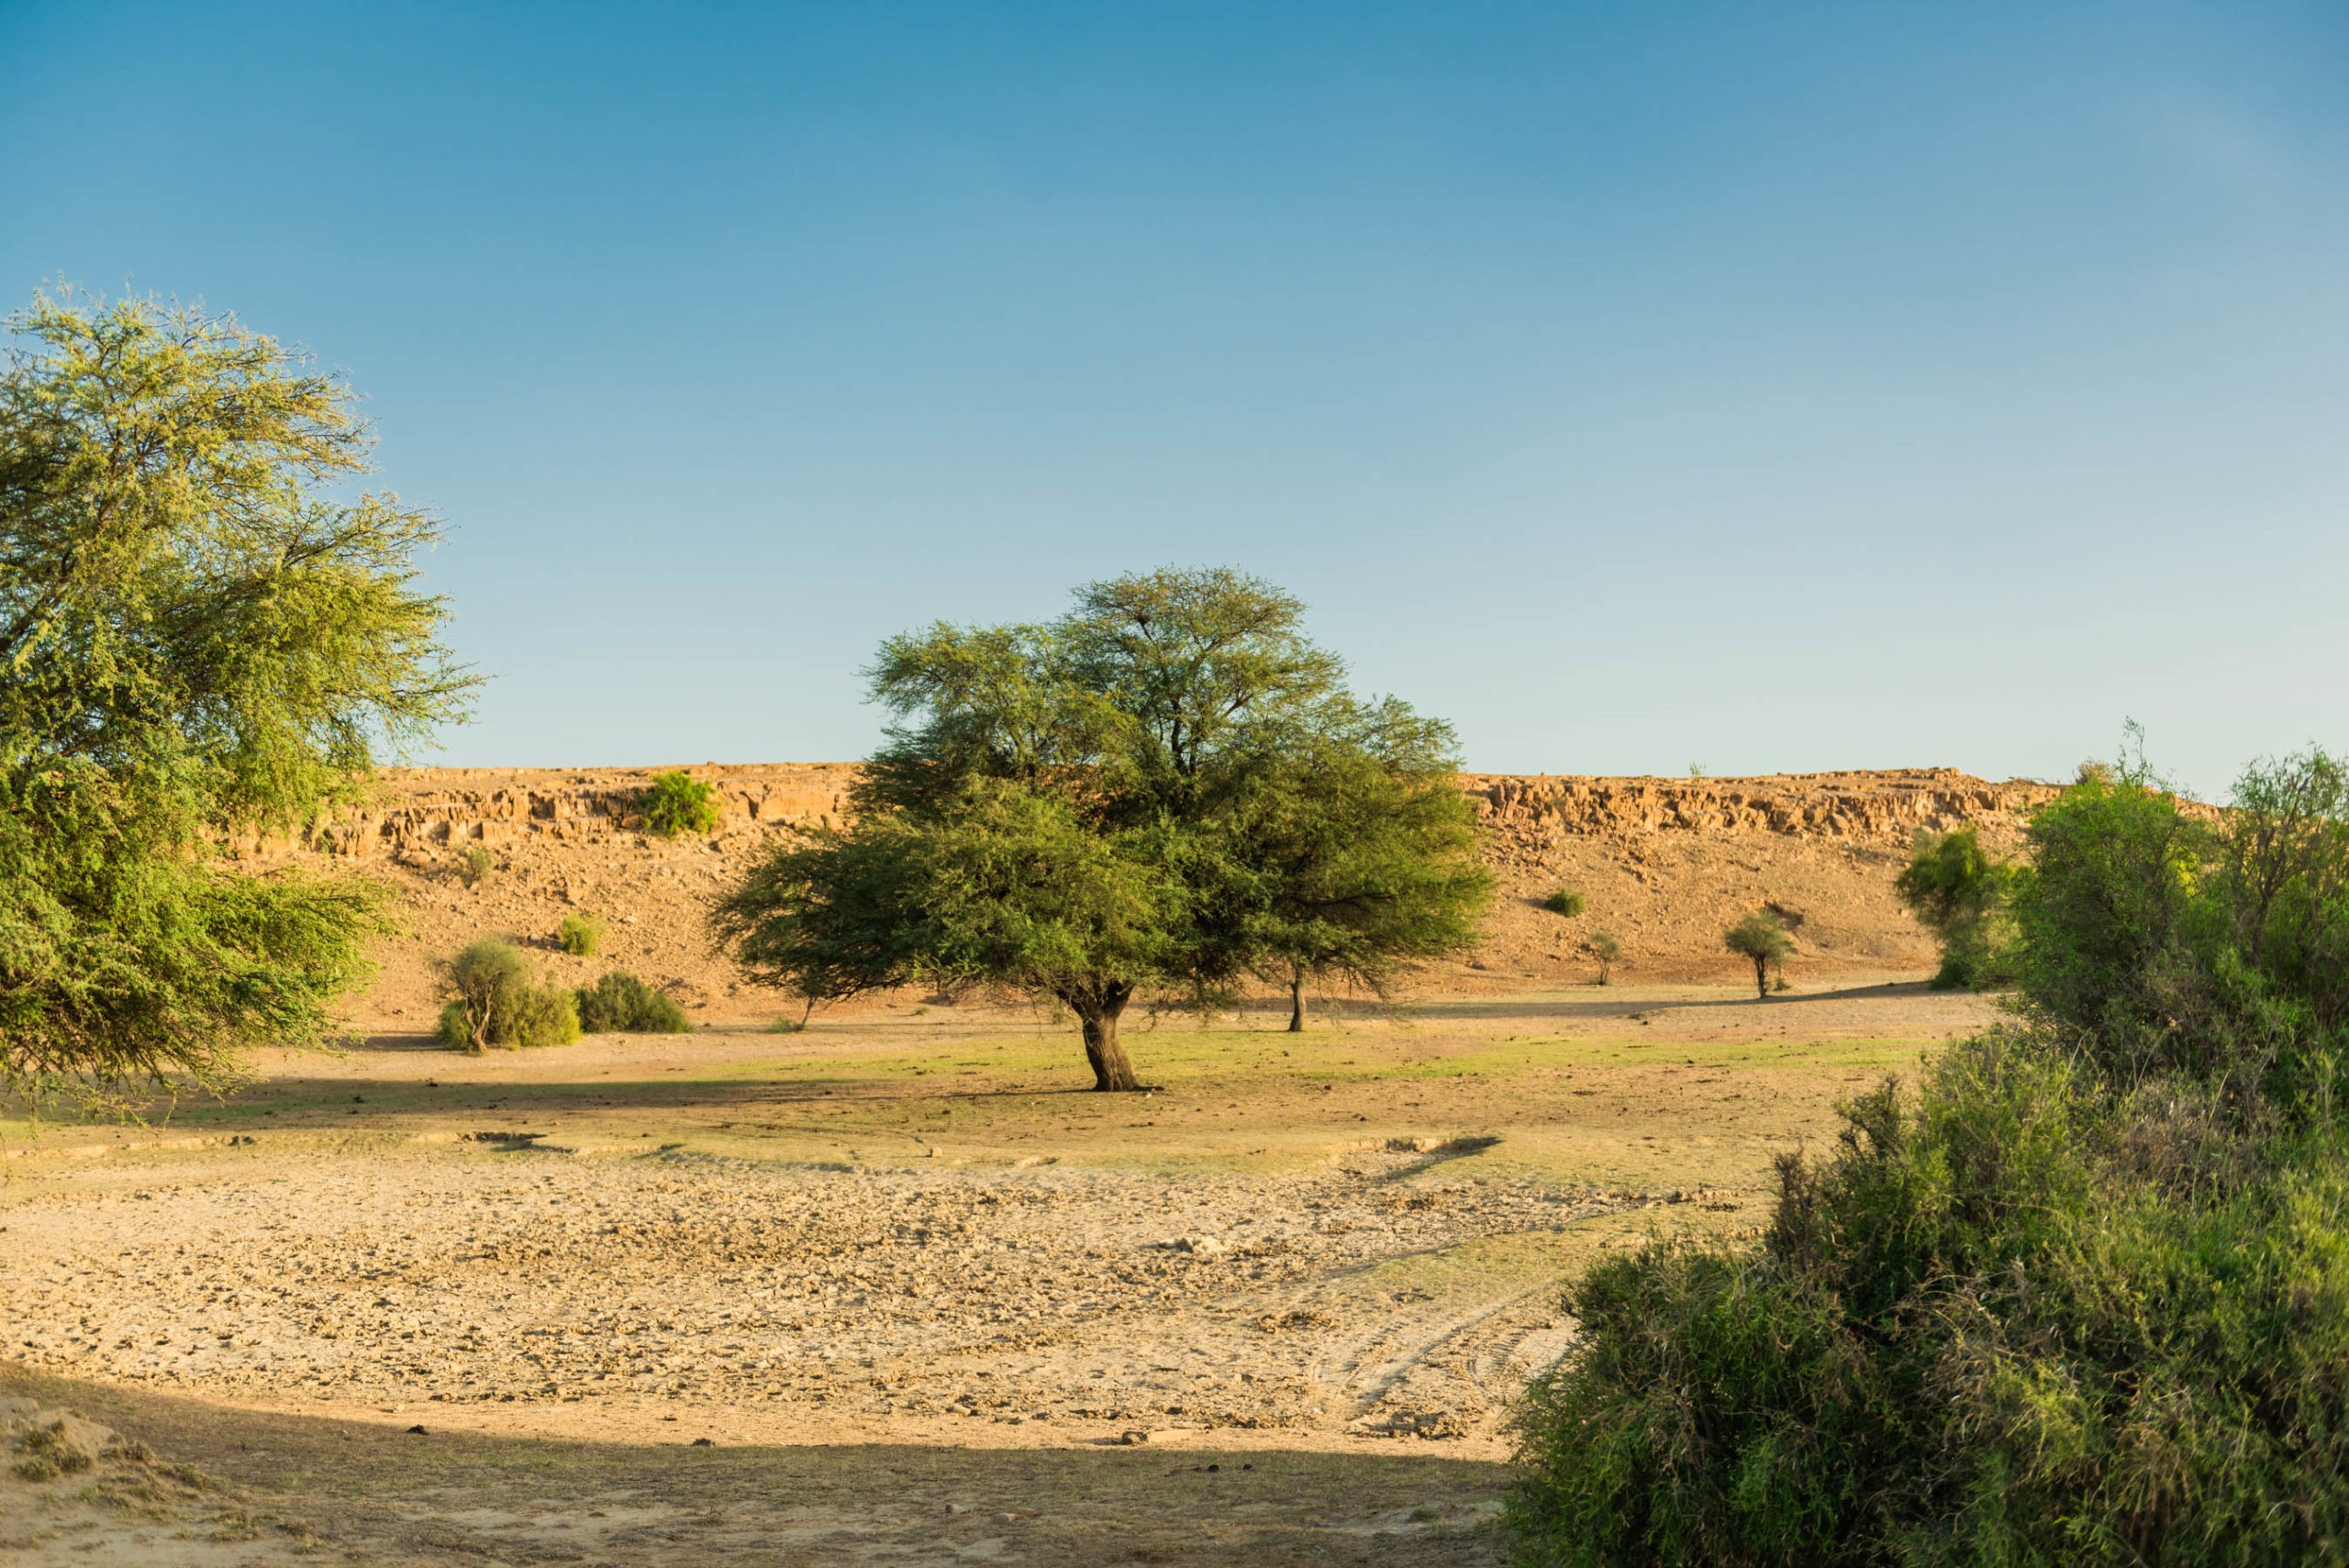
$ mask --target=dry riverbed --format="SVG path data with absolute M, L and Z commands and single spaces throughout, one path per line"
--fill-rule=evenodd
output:
M 910 1007 L 786 1036 L 722 1031 L 469 1059 L 395 1037 L 339 1055 L 277 1058 L 248 1091 L 141 1128 L 10 1129 L 0 1194 L 0 1315 L 16 1367 L 0 1388 L 94 1415 L 244 1500 L 235 1510 L 362 1561 L 1388 1561 L 1406 1537 L 1413 1562 L 1488 1562 L 1508 1399 L 1573 1342 L 1560 1290 L 1594 1254 L 1686 1225 L 1749 1233 L 1765 1217 L 1770 1159 L 1831 1129 L 1832 1101 L 1985 1018 L 1981 1003 L 1873 981 L 1760 1005 L 1726 990 L 1593 991 L 1427 1005 L 1408 1021 L 1358 1017 L 1291 1038 L 1254 1015 L 1132 1034 L 1152 1095 L 1086 1095 L 1074 1041 L 1026 1014 Z M 176 1502 L 140 1526 L 170 1535 Z

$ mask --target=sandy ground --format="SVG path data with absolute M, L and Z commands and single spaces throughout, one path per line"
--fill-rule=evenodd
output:
M 810 1562 L 1492 1561 L 1508 1400 L 1573 1342 L 1562 1288 L 1596 1254 L 1687 1225 L 1750 1234 L 1765 1214 L 1771 1159 L 1831 1131 L 1833 1101 L 1989 1018 L 1987 1004 L 1866 975 L 1763 1002 L 1723 987 L 1589 988 L 1427 1002 L 1408 1018 L 1334 1017 L 1297 1038 L 1267 1012 L 1165 1019 L 1128 1038 L 1153 1094 L 1092 1095 L 1074 1038 L 1024 1012 L 903 1005 L 786 1036 L 734 1029 L 469 1058 L 396 1034 L 340 1054 L 273 1054 L 246 1092 L 135 1128 L 8 1129 L 0 1183 L 0 1316 L 16 1364 L 0 1389 L 79 1410 L 203 1471 L 206 1489 L 127 1509 L 69 1476 L 36 1488 L 53 1518 L 3 1561 L 92 1561 L 76 1544 L 126 1553 L 240 1529 L 254 1553 L 317 1543 L 357 1561 Z

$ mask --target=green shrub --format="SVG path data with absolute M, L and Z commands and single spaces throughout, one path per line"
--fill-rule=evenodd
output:
M 787 1015 L 781 1015 L 766 1025 L 766 1032 L 784 1034 L 794 1034 L 806 1031 L 807 1025 L 806 1018 L 795 1018 Z
M 1933 988 L 1981 990 L 2012 983 L 2012 919 L 2007 908 L 2014 869 L 1991 858 L 1981 847 L 1976 829 L 1969 824 L 1946 833 L 1920 832 L 1909 862 L 1895 883 L 1901 902 L 1936 936 L 1942 950 L 1942 965 L 1932 982 Z
M 680 770 L 658 775 L 641 797 L 640 806 L 646 831 L 666 839 L 685 833 L 707 834 L 716 828 L 720 817 L 716 794 L 712 787 Z
M 557 942 L 563 951 L 573 956 L 591 956 L 600 945 L 606 929 L 603 921 L 594 914 L 583 911 L 567 915 L 559 924 L 556 933 Z
M 1585 940 L 1583 946 L 1598 962 L 1598 970 L 1596 983 L 1602 986 L 1611 984 L 1611 969 L 1622 957 L 1622 948 L 1620 939 L 1609 930 L 1594 930 Z
M 682 1008 L 673 997 L 624 972 L 609 972 L 592 986 L 581 988 L 576 995 L 578 1021 L 590 1033 L 631 1032 L 652 1033 L 684 1033 L 691 1027 Z
M 568 991 L 534 984 L 524 955 L 509 942 L 487 938 L 469 945 L 449 964 L 448 976 L 453 995 L 443 1007 L 437 1025 L 440 1038 L 451 1047 L 476 1051 L 494 1047 L 535 1047 L 569 1044 L 580 1036 L 578 1014 Z
M 484 845 L 477 843 L 469 845 L 460 851 L 457 858 L 456 872 L 461 882 L 469 888 L 478 885 L 495 867 L 495 855 Z
M 2321 752 L 2250 771 L 2224 818 L 2189 811 L 2135 768 L 2087 776 L 2031 825 L 2031 861 L 2011 887 L 2022 1021 L 1944 1051 L 1911 1095 L 1889 1083 L 1844 1108 L 1842 1139 L 1824 1164 L 1783 1157 L 1776 1218 L 1757 1251 L 1683 1241 L 1597 1266 L 1570 1298 L 1584 1334 L 1575 1357 L 1537 1381 L 1520 1414 L 1520 1470 L 1508 1514 L 1523 1563 L 2287 1564 L 2349 1559 L 2349 784 Z
M 1576 917 L 1584 913 L 1586 903 L 1584 895 L 1576 889 L 1562 888 L 1552 893 L 1542 901 L 1542 907 L 1563 917 Z

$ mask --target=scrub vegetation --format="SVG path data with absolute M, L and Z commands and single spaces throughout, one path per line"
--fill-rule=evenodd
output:
M 2315 751 L 2247 770 L 2226 813 L 2190 809 L 2136 762 L 2091 772 L 2031 824 L 2028 864 L 2011 874 L 2015 1019 L 1940 1056 L 1912 1092 L 1889 1082 L 1849 1104 L 1831 1155 L 1782 1160 L 1776 1217 L 1757 1251 L 1682 1241 L 1598 1265 L 1572 1296 L 1584 1347 L 1531 1392 L 1510 1514 L 1526 1563 L 2305 1563 L 2349 1558 L 2349 781 L 2331 757 Z

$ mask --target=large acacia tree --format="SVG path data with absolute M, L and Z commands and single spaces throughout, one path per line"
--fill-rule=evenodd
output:
M 941 625 L 885 642 L 873 671 L 873 696 L 893 714 L 890 738 L 854 786 L 850 823 L 780 848 L 714 909 L 715 929 L 752 973 L 821 1002 L 907 982 L 999 985 L 1057 999 L 1075 1016 L 1099 1090 L 1141 1087 L 1119 1038 L 1119 1018 L 1138 994 L 1220 984 L 1286 963 L 1288 974 L 1330 967 L 1382 983 L 1398 959 L 1465 944 L 1488 887 L 1475 854 L 1471 809 L 1453 784 L 1450 730 L 1393 701 L 1364 706 L 1347 693 L 1341 663 L 1304 637 L 1298 601 L 1251 577 L 1219 570 L 1132 575 L 1082 589 L 1071 612 L 1052 624 L 972 628 Z M 1393 810 L 1413 826 L 1398 835 L 1385 818 Z
M 445 606 L 417 588 L 411 559 L 437 535 L 436 521 L 384 495 L 351 495 L 343 487 L 367 466 L 368 433 L 347 386 L 228 317 L 137 299 L 112 303 L 44 295 L 9 322 L 19 341 L 0 373 L 0 1084 L 20 1090 L 160 1080 L 217 1081 L 249 1042 L 302 1043 L 326 1031 L 331 997 L 363 973 L 363 940 L 380 923 L 380 892 L 352 878 L 249 874 L 221 863 L 220 848 L 239 836 L 298 828 L 363 785 L 378 752 L 456 715 L 469 682 L 436 640 Z

